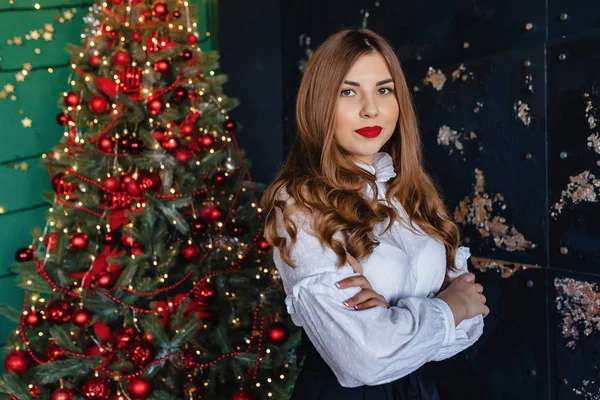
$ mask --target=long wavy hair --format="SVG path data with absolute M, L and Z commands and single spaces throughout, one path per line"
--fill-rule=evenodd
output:
M 420 134 L 410 91 L 398 58 L 391 46 L 379 34 L 367 29 L 344 29 L 329 37 L 314 53 L 305 68 L 296 99 L 296 138 L 281 169 L 263 194 L 260 203 L 266 214 L 264 236 L 270 245 L 279 249 L 282 259 L 291 267 L 296 268 L 286 248 L 286 238 L 278 236 L 275 207 L 281 208 L 285 228 L 291 240 L 289 250 L 296 243 L 298 227 L 290 217 L 298 212 L 308 215 L 313 232 L 322 245 L 330 247 L 338 256 L 338 268 L 346 262 L 346 251 L 359 260 L 370 255 L 379 243 L 374 237 L 373 227 L 389 218 L 388 231 L 396 219 L 414 231 L 413 221 L 425 233 L 442 241 L 446 249 L 446 270 L 455 270 L 454 261 L 460 238 L 460 233 L 441 197 L 439 189 L 424 169 Z M 355 158 L 338 144 L 334 138 L 336 106 L 344 77 L 358 57 L 372 52 L 379 52 L 386 60 L 395 84 L 395 94 L 399 107 L 399 123 L 387 143 L 381 149 L 392 157 L 397 176 L 390 181 L 386 196 L 388 203 L 393 198 L 402 205 L 409 217 L 408 225 L 398 214 L 397 210 L 377 200 L 377 188 L 374 176 L 354 163 Z M 361 195 L 366 181 L 372 187 L 375 197 L 371 201 Z M 346 244 L 332 237 L 338 232 L 342 232 Z M 290 196 L 295 202 L 285 202 Z

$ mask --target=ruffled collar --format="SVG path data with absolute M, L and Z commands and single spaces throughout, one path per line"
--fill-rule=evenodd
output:
M 396 173 L 393 166 L 393 159 L 388 153 L 384 152 L 377 152 L 373 157 L 373 166 L 366 164 L 362 162 L 355 162 L 356 165 L 376 176 L 376 182 L 386 182 L 390 179 L 395 177 Z

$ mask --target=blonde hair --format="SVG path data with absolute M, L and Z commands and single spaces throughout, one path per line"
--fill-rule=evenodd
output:
M 391 137 L 381 150 L 391 155 L 397 176 L 390 181 L 386 196 L 388 202 L 393 198 L 403 206 L 409 217 L 410 226 L 415 222 L 427 234 L 442 241 L 446 249 L 446 270 L 454 270 L 454 261 L 460 238 L 459 230 L 441 198 L 437 186 L 424 170 L 420 135 L 410 91 L 396 53 L 382 37 L 369 29 L 343 29 L 330 37 L 314 52 L 305 69 L 296 98 L 296 114 L 297 130 L 296 137 L 282 168 L 264 192 L 260 202 L 267 215 L 265 222 L 265 239 L 280 251 L 282 259 L 290 266 L 295 267 L 286 250 L 286 238 L 277 235 L 275 206 L 281 209 L 286 230 L 291 240 L 290 249 L 296 243 L 298 226 L 290 218 L 300 211 L 311 216 L 315 235 L 323 245 L 329 246 L 338 256 L 338 268 L 346 262 L 346 250 L 358 260 L 370 255 L 379 243 L 373 237 L 373 226 L 390 218 L 387 231 L 396 219 L 410 228 L 398 214 L 396 209 L 377 201 L 377 195 L 370 201 L 361 195 L 365 181 L 377 192 L 375 177 L 355 164 L 352 155 L 337 144 L 334 137 L 336 105 L 343 79 L 354 62 L 365 53 L 378 52 L 386 59 L 395 85 L 395 94 L 399 107 L 399 122 Z M 288 207 L 280 195 L 284 191 L 294 199 L 295 204 Z M 332 238 L 336 232 L 342 232 L 346 241 L 346 245 Z

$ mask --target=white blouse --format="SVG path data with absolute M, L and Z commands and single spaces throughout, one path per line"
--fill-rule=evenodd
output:
M 358 261 L 374 291 L 384 296 L 391 308 L 378 307 L 362 310 L 347 307 L 342 303 L 361 291 L 361 287 L 337 288 L 335 283 L 345 278 L 358 275 L 347 261 L 342 267 L 336 268 L 337 256 L 330 247 L 323 248 L 313 234 L 305 214 L 297 213 L 291 217 L 298 227 L 297 240 L 289 255 L 298 268 L 292 268 L 281 259 L 278 247 L 273 250 L 274 261 L 283 283 L 286 296 L 285 303 L 295 325 L 302 327 L 317 350 L 332 370 L 343 387 L 383 384 L 406 376 L 430 361 L 438 361 L 449 358 L 470 346 L 481 336 L 484 324 L 482 315 L 461 321 L 455 328 L 453 313 L 447 303 L 435 297 L 443 282 L 445 274 L 445 248 L 442 242 L 427 235 L 414 223 L 421 235 L 417 235 L 396 221 L 388 232 L 382 233 L 388 222 L 376 225 L 374 232 L 380 243 L 369 257 Z M 396 176 L 391 156 L 383 151 L 374 155 L 373 166 L 361 163 L 355 164 L 375 175 L 380 199 L 384 201 L 389 179 Z M 469 247 L 459 247 L 456 256 L 457 272 L 448 274 L 451 280 L 467 272 L 467 260 L 470 255 Z M 278 234 L 291 240 L 284 227 L 280 209 L 276 208 Z M 291 204 L 294 200 L 283 190 L 278 197 Z M 408 215 L 395 199 L 394 205 L 406 221 Z M 366 183 L 365 195 L 373 196 L 371 187 Z M 339 231 L 334 238 L 344 241 Z

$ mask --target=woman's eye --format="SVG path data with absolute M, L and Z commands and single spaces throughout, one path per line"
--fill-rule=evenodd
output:
M 339 92 L 341 93 L 343 97 L 349 97 L 349 94 L 348 92 L 354 92 L 354 90 L 352 89 L 346 89 Z M 391 88 L 384 87 L 379 89 L 380 91 L 383 90 L 387 90 L 388 92 L 381 94 L 388 94 L 392 92 L 394 90 Z M 346 94 L 347 93 L 348 93 L 348 95 Z
M 381 90 L 386 90 L 390 91 L 387 93 L 391 93 L 393 90 L 393 89 L 385 87 L 380 89 Z
M 346 92 L 354 91 L 351 89 L 344 89 L 346 90 L 342 90 L 341 93 L 344 97 L 348 97 L 343 94 Z

